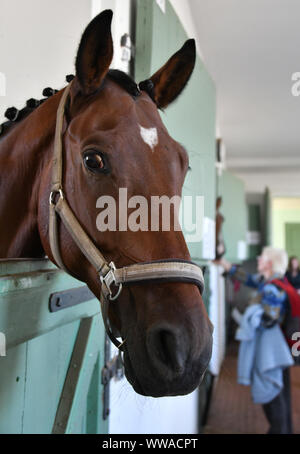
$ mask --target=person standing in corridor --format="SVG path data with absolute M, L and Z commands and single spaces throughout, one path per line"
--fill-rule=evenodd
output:
M 263 309 L 261 319 L 261 326 L 264 328 L 270 328 L 277 324 L 281 326 L 284 322 L 289 303 L 287 292 L 280 286 L 283 282 L 288 262 L 288 258 L 286 252 L 280 249 L 270 247 L 266 247 L 258 258 L 257 273 L 253 275 L 246 272 L 238 266 L 233 265 L 224 259 L 215 261 L 223 267 L 228 275 L 236 279 L 242 283 L 258 290 L 253 302 L 261 305 Z M 266 417 L 270 425 L 269 434 L 293 434 L 291 408 L 291 400 L 290 377 L 289 367 L 283 369 L 282 374 L 282 379 L 283 385 L 281 390 L 278 395 L 269 402 L 263 404 L 263 409 Z M 282 343 L 287 343 L 282 335 Z
M 289 262 L 288 269 L 285 276 L 290 283 L 297 291 L 300 295 L 300 269 L 299 260 L 296 256 L 292 256 L 289 258 Z

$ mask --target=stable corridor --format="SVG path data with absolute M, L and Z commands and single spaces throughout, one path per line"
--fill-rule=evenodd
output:
M 229 346 L 219 377 L 215 384 L 212 395 L 211 402 L 206 425 L 203 432 L 205 434 L 265 434 L 268 429 L 268 424 L 264 415 L 261 405 L 254 404 L 251 399 L 250 387 L 237 384 L 237 360 L 238 344 L 234 343 Z M 293 367 L 291 372 L 292 388 L 293 422 L 295 434 L 300 434 L 300 366 Z

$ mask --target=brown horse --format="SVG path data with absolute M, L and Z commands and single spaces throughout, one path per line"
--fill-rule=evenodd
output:
M 129 231 L 99 232 L 96 226 L 96 202 L 100 195 L 110 195 L 118 202 L 118 188 L 127 188 L 128 196 L 141 195 L 150 200 L 152 196 L 180 196 L 188 165 L 188 155 L 184 148 L 170 137 L 160 118 L 157 108 L 164 108 L 180 94 L 192 73 L 195 62 L 195 40 L 189 40 L 149 81 L 145 81 L 138 86 L 124 73 L 108 70 L 114 53 L 111 32 L 112 11 L 107 10 L 92 20 L 82 36 L 76 59 L 76 75 L 73 81 L 64 120 L 64 158 L 63 183 L 65 196 L 77 218 L 95 244 L 107 259 L 114 261 L 118 267 L 140 262 L 171 258 L 191 260 L 182 231 L 136 232 Z M 198 288 L 193 284 L 173 282 L 169 283 L 134 285 L 126 287 L 117 301 L 110 305 L 109 320 L 126 339 L 124 357 L 126 376 L 136 391 L 141 394 L 155 396 L 188 394 L 197 387 L 210 359 L 212 342 L 212 326 L 209 320 Z M 49 244 L 49 199 L 56 113 L 63 91 L 61 90 L 20 121 L 7 130 L 0 140 L 0 215 L 0 258 L 42 257 L 46 255 L 55 263 Z M 64 226 L 60 223 L 59 240 L 62 259 L 70 274 L 87 284 L 94 294 L 99 298 L 101 285 L 97 273 L 82 253 Z M 156 127 L 158 141 L 152 149 L 141 133 L 141 127 L 148 131 Z

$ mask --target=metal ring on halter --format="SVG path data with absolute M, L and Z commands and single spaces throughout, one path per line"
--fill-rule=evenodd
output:
M 122 284 L 121 282 L 118 286 L 118 290 L 116 294 L 113 297 L 111 292 L 110 294 L 109 297 L 110 302 L 111 301 L 115 301 L 119 296 L 122 290 Z
M 126 339 L 126 337 L 119 345 L 118 347 L 121 351 L 121 347 L 123 347 L 124 343 L 125 345 Z
M 51 191 L 49 198 L 49 203 L 50 205 L 54 205 L 56 204 L 54 198 L 58 193 L 60 195 L 58 196 L 62 199 L 64 199 L 64 195 L 62 189 L 57 189 L 59 190 L 55 190 Z
M 107 292 L 106 292 L 108 295 L 108 299 L 111 301 L 115 301 L 119 296 L 122 290 L 122 283 L 118 283 L 118 289 L 115 295 L 113 295 L 110 287 L 113 282 L 115 284 L 116 280 L 115 273 L 116 267 L 115 265 L 112 261 L 109 265 L 110 270 L 109 270 L 105 276 L 100 276 L 100 280 L 102 285 L 105 285 Z

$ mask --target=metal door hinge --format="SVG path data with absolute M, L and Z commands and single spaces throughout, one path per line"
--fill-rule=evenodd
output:
M 105 364 L 101 372 L 101 383 L 103 386 L 103 419 L 106 420 L 109 415 L 110 411 L 109 406 L 109 400 L 110 382 L 113 377 L 117 380 L 121 380 L 124 376 L 124 368 L 122 356 L 121 351 L 111 359 L 110 359 L 110 341 L 106 335 L 105 346 Z
M 126 34 L 122 35 L 120 44 L 122 49 L 121 60 L 126 62 L 130 62 L 133 57 L 134 57 L 134 53 L 135 49 L 131 39 L 128 33 L 124 33 Z

